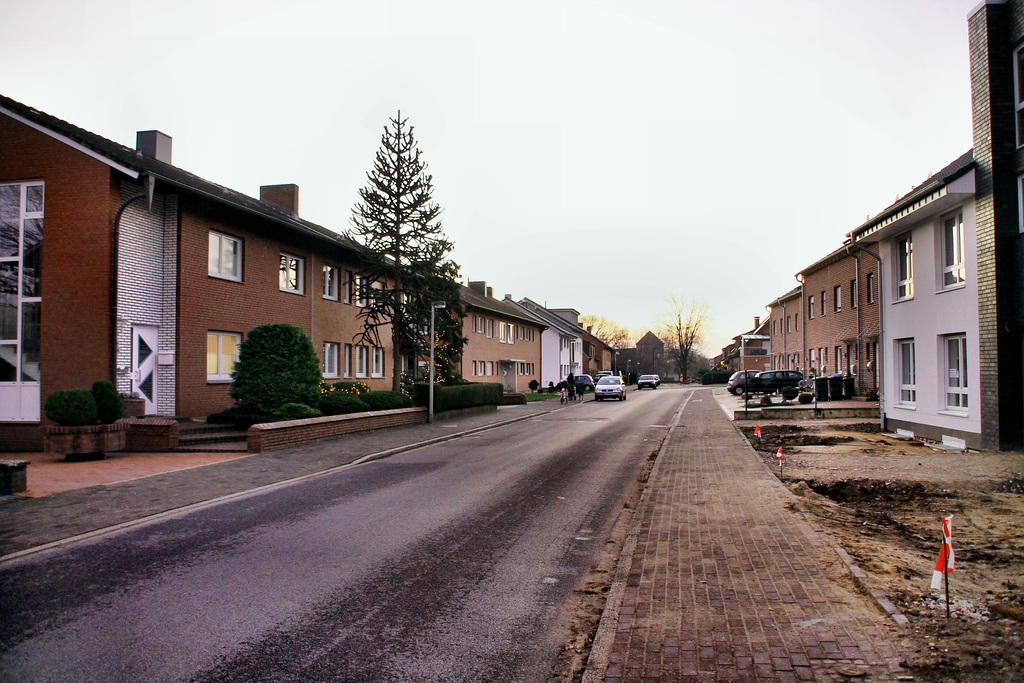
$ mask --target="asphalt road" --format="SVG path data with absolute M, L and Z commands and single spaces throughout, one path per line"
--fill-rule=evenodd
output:
M 634 490 L 645 460 L 658 445 L 687 389 L 665 388 L 631 393 L 627 402 L 587 402 L 534 419 L 376 461 L 277 490 L 232 501 L 4 567 L 0 573 L 0 679 L 7 681 L 545 681 L 562 642 L 565 610 L 573 590 L 601 550 L 625 497 Z

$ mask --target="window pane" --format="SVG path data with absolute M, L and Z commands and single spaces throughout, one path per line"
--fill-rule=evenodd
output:
M 16 346 L 11 343 L 6 345 L 0 345 L 0 382 L 13 382 L 17 380 L 17 374 L 14 362 L 16 354 Z
M 31 185 L 26 187 L 26 213 L 41 213 L 43 210 L 43 194 L 44 190 L 43 185 Z
M 218 366 L 219 350 L 218 335 L 214 334 L 207 334 L 207 375 L 218 375 Z
M 13 262 L 0 262 L 0 339 L 7 340 L 17 339 L 18 295 L 17 289 L 18 273 L 17 264 Z
M 237 356 L 237 340 L 235 336 L 231 335 L 222 335 L 221 340 L 222 351 L 221 356 L 221 375 L 228 375 L 232 373 Z
M 7 256 L 15 256 L 19 253 L 18 248 L 21 218 L 20 205 L 20 186 L 15 185 L 0 186 L 0 257 Z
M 22 303 L 22 310 L 23 315 L 22 324 L 21 347 L 21 380 L 27 382 L 38 382 L 40 378 L 39 369 L 40 327 L 40 309 L 41 303 Z
M 42 219 L 31 219 L 25 221 L 24 228 L 23 253 L 22 294 L 27 297 L 40 297 L 42 223 Z
M 221 274 L 233 277 L 240 277 L 238 262 L 239 241 L 222 236 L 221 241 Z

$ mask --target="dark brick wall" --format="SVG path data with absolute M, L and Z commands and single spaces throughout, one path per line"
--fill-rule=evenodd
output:
M 1020 275 L 1023 259 L 1018 212 L 1017 176 L 1024 170 L 1022 155 L 1016 149 L 1014 94 L 1014 51 L 1024 36 L 1024 9 L 1020 0 L 1013 0 L 1005 4 L 983 4 L 968 20 L 970 47 L 976 179 L 980 357 L 978 363 L 983 390 L 981 412 L 983 445 L 987 448 L 1016 447 L 1022 442 L 1024 419 L 1021 387 L 1022 375 L 1022 321 L 1024 314 Z

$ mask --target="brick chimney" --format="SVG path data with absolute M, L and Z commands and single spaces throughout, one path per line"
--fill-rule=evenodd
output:
M 488 290 L 492 288 L 488 288 L 485 281 L 469 281 L 469 288 L 473 291 L 483 296 L 488 296 Z
M 279 185 L 265 185 L 260 187 L 260 200 L 264 202 L 272 204 L 290 213 L 294 216 L 298 216 L 299 188 L 296 184 L 281 184 Z
M 760 317 L 758 316 L 754 316 L 754 328 L 755 333 L 756 331 L 760 325 Z
M 136 149 L 146 156 L 171 165 L 172 139 L 171 137 L 156 130 L 138 131 L 137 136 Z

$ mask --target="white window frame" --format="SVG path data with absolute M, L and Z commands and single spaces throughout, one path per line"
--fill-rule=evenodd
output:
M 964 413 L 968 412 L 968 379 L 966 334 L 956 334 L 943 337 L 945 364 L 945 377 L 942 383 L 945 388 L 945 410 L 953 412 Z
M 808 300 L 808 319 L 814 319 L 814 313 L 815 299 L 814 295 L 809 295 Z
M 243 241 L 239 238 L 212 230 L 210 230 L 208 241 L 208 275 L 215 278 L 241 282 L 242 278 Z M 224 260 L 224 248 L 226 243 L 233 243 L 236 248 L 233 270 L 225 271 Z
M 834 312 L 841 312 L 842 308 L 841 307 L 841 285 L 835 285 L 833 289 L 834 308 Z
M 895 269 L 894 278 L 896 289 L 895 293 L 897 301 L 914 298 L 913 246 L 912 233 L 908 232 L 896 238 L 894 242 L 895 253 L 894 264 Z
M 324 342 L 323 363 L 323 368 L 322 375 L 326 378 L 338 378 L 338 366 L 339 344 L 336 342 Z
M 378 378 L 384 378 L 384 350 L 382 347 L 374 346 L 372 348 L 372 358 L 371 377 Z
M 896 340 L 896 355 L 897 361 L 896 365 L 897 379 L 899 390 L 897 405 L 910 406 L 916 406 L 916 361 L 915 342 L 913 338 Z
M 940 220 L 942 261 L 941 266 L 942 278 L 941 289 L 957 289 L 965 286 L 966 280 L 964 235 L 963 214 L 961 209 L 946 215 Z
M 858 306 L 858 284 L 857 279 L 853 279 L 850 284 L 851 302 L 851 309 L 856 309 Z
M 486 321 L 486 338 L 494 338 L 494 319 L 488 318 Z
M 340 270 L 337 266 L 323 265 L 323 298 L 331 300 L 338 301 L 339 297 L 340 281 L 339 283 Z
M 868 299 L 868 304 L 873 304 L 875 301 L 875 274 L 868 272 L 867 275 L 867 281 L 866 283 Z
M 494 361 L 486 361 L 486 376 L 493 376 L 494 372 Z
M 343 298 L 343 303 L 348 304 L 352 304 L 352 289 L 354 285 L 354 275 L 352 271 L 348 269 L 344 269 Z
M 825 317 L 827 314 L 827 306 L 826 291 L 822 289 L 821 293 L 820 312 L 820 317 Z
M 280 291 L 301 295 L 304 293 L 304 258 L 287 252 L 280 252 L 279 277 L 279 287 Z M 294 285 L 289 277 L 290 274 L 294 274 L 295 278 Z
M 346 378 L 352 378 L 352 344 L 344 344 L 343 349 L 343 376 Z
M 215 331 L 207 331 L 207 382 L 220 382 L 231 381 L 233 369 L 238 359 L 238 351 L 242 341 L 241 333 Z M 230 368 L 226 368 L 224 346 L 224 341 L 227 337 L 234 340 L 235 352 L 230 364 Z M 216 339 L 216 366 L 211 374 L 210 342 L 212 337 Z
M 362 291 L 364 286 L 363 284 L 364 278 L 362 275 L 356 275 L 354 281 L 356 305 L 358 307 L 367 307 L 367 300 L 363 295 Z
M 356 378 L 364 378 L 368 377 L 369 349 L 366 345 L 356 345 Z

